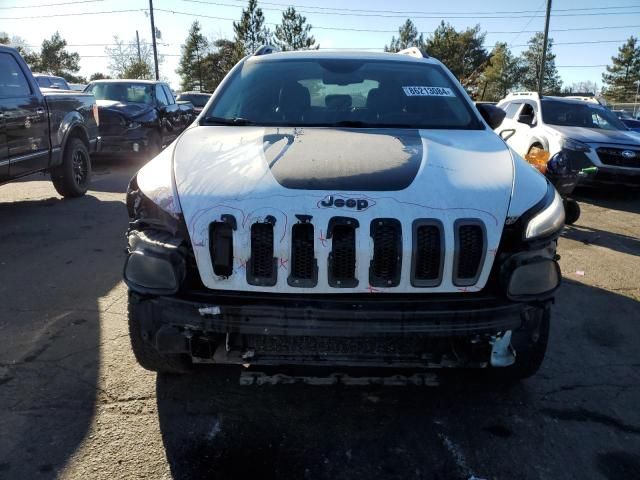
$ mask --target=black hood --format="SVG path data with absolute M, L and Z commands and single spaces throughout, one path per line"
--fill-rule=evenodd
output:
M 107 100 L 97 100 L 96 103 L 100 111 L 107 111 L 117 113 L 127 119 L 134 119 L 146 114 L 154 108 L 150 105 L 142 103 L 125 103 L 117 101 Z
M 403 190 L 409 186 L 418 173 L 423 156 L 422 142 L 418 130 L 408 129 L 374 129 L 266 128 L 263 144 L 265 156 L 272 174 L 279 184 L 286 188 L 310 190 L 387 191 Z

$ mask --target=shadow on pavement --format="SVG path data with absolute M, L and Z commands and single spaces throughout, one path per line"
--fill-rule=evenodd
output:
M 126 227 L 126 212 L 122 202 L 100 201 L 89 195 L 78 199 L 68 200 L 53 198 L 37 201 L 18 201 L 0 204 L 0 279 L 0 334 L 2 345 L 0 355 L 0 478 L 21 479 L 55 479 L 84 439 L 93 417 L 98 392 L 97 387 L 100 364 L 100 298 L 106 296 L 121 279 L 122 233 Z M 121 223 L 123 228 L 113 228 Z
M 621 187 L 578 188 L 575 192 L 573 196 L 579 203 L 586 203 L 609 209 L 634 213 L 640 213 L 640 188 L 622 187 Z
M 436 479 L 503 478 L 533 479 L 544 478 L 564 478 L 570 461 L 573 478 L 595 478 L 599 470 L 607 478 L 619 478 L 605 473 L 613 468 L 607 459 L 626 455 L 627 465 L 640 465 L 640 436 L 629 437 L 630 429 L 611 429 L 611 425 L 640 425 L 640 415 L 634 406 L 640 397 L 638 389 L 622 395 L 620 389 L 638 385 L 640 302 L 621 295 L 567 280 L 558 294 L 548 355 L 539 374 L 510 388 L 480 382 L 479 373 L 442 372 L 438 387 L 324 386 L 295 385 L 239 386 L 239 369 L 200 368 L 191 376 L 158 375 L 156 384 L 159 419 L 164 446 L 175 479 L 221 478 L 228 479 L 260 478 L 265 479 L 341 479 L 364 478 L 397 479 L 417 478 Z
M 127 187 L 130 180 L 136 172 L 146 164 L 147 160 L 140 157 L 111 157 L 99 156 L 92 158 L 93 175 L 90 190 L 99 192 L 122 193 L 126 193 Z
M 588 227 L 574 224 L 565 226 L 562 232 L 561 236 L 568 239 L 581 242 L 587 245 L 595 245 L 605 247 L 615 251 L 631 255 L 640 256 L 640 237 L 634 237 L 618 233 Z

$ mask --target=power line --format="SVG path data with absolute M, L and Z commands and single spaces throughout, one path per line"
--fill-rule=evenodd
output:
M 126 10 L 116 10 L 96 12 L 80 12 L 60 14 L 34 15 L 27 17 L 0 17 L 0 20 L 20 20 L 40 18 L 62 17 L 73 16 L 95 15 L 104 14 L 122 13 L 137 12 L 142 12 L 146 9 L 128 9 Z
M 454 16 L 451 18 L 529 18 L 530 15 L 520 16 L 484 16 L 478 17 L 478 15 L 486 15 L 486 11 L 466 12 L 422 12 L 369 10 L 322 7 L 298 6 L 288 4 L 265 2 L 261 2 L 262 5 L 274 5 L 282 7 L 294 6 L 300 13 L 310 13 L 320 15 L 353 16 L 379 17 L 390 18 L 399 18 L 411 13 L 413 18 L 439 18 L 443 15 Z M 619 8 L 638 8 L 637 4 L 634 6 L 575 8 L 564 9 L 556 11 L 568 12 L 583 11 L 606 10 Z M 203 0 L 182 0 L 185 2 L 221 6 L 225 7 L 242 8 L 244 5 L 238 5 L 213 1 Z M 640 13 L 640 12 L 600 12 L 598 13 L 573 13 L 558 16 L 618 14 L 625 14 Z M 522 14 L 536 12 L 531 10 L 524 10 L 522 11 L 497 11 L 492 13 L 513 14 Z M 310 11 L 306 8 L 316 8 L 326 10 L 335 10 L 332 12 Z M 277 8 L 261 7 L 262 10 L 281 11 L 281 8 Z
M 70 1 L 66 2 L 45 4 L 31 5 L 7 6 L 0 7 L 0 10 L 15 9 L 35 8 L 55 6 L 71 5 L 91 3 L 101 2 L 106 0 L 79 0 L 77 1 Z

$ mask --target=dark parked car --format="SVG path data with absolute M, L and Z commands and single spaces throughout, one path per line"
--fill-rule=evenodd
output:
M 164 82 L 141 80 L 100 80 L 89 83 L 85 91 L 91 93 L 96 97 L 101 119 L 100 130 L 102 141 L 101 153 L 114 154 L 141 153 L 151 157 L 160 152 L 163 146 L 169 144 L 188 126 L 195 117 L 193 105 L 177 103 L 168 85 Z
M 90 152 L 95 151 L 98 144 L 98 112 L 94 97 L 89 94 L 46 89 L 42 91 L 23 59 L 15 49 L 0 46 L 0 183 L 40 171 L 49 171 L 57 192 L 66 197 L 82 196 L 86 191 L 90 182 L 91 170 Z
M 204 108 L 212 94 L 200 92 L 181 92 L 177 97 L 177 101 L 186 101 L 192 103 L 194 107 L 196 114 L 199 114 Z
M 71 88 L 64 78 L 57 76 L 50 75 L 46 74 L 35 73 L 33 75 L 40 88 L 48 88 L 64 90 L 71 90 Z
M 620 120 L 625 126 L 631 130 L 636 132 L 640 132 L 640 120 L 634 118 L 624 110 L 613 110 L 613 112 Z

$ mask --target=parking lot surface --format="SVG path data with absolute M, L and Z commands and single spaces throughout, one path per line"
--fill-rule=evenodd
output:
M 550 350 L 539 374 L 510 389 L 484 384 L 474 373 L 438 375 L 426 386 L 240 385 L 238 368 L 217 373 L 205 368 L 188 377 L 157 376 L 138 367 L 130 350 L 126 322 L 126 289 L 121 280 L 127 218 L 123 197 L 128 180 L 141 164 L 115 160 L 98 162 L 91 191 L 83 198 L 61 201 L 46 177 L 36 175 L 0 188 L 0 479 L 218 478 L 337 479 L 357 478 L 404 479 L 640 479 L 640 196 L 637 192 L 583 192 L 579 197 L 584 215 L 575 226 L 566 228 L 559 245 L 564 280 L 553 309 Z

